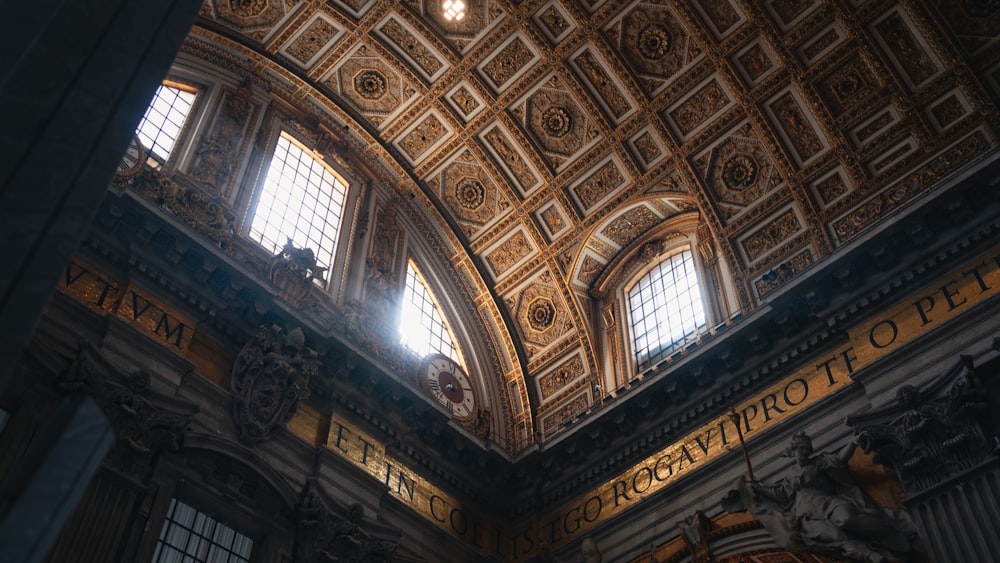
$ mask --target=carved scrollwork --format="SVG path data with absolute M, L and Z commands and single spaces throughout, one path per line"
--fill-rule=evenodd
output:
M 398 544 L 398 538 L 387 537 L 394 534 L 394 530 L 384 529 L 374 524 L 363 526 L 363 506 L 354 503 L 340 514 L 330 509 L 315 481 L 308 481 L 305 486 L 295 512 L 296 532 L 293 559 L 294 563 L 340 562 L 345 563 L 389 563 Z
M 147 167 L 134 183 L 135 188 L 146 197 L 169 211 L 182 222 L 188 225 L 198 232 L 225 247 L 235 238 L 235 216 L 223 200 L 211 195 L 192 185 L 186 186 L 160 171 Z
M 172 397 L 162 396 L 150 388 L 150 373 L 142 371 L 124 373 L 110 364 L 95 344 L 86 341 L 80 343 L 77 357 L 59 376 L 55 385 L 61 392 L 72 395 L 87 394 L 93 397 L 111 423 L 118 443 L 104 463 L 125 474 L 140 477 L 152 457 L 162 451 L 177 451 L 181 449 L 185 430 L 199 406 Z

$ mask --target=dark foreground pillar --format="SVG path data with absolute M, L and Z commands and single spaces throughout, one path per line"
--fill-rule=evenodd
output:
M 0 1 L 0 257 L 0 283 L 0 387 L 23 350 L 66 264 L 90 223 L 132 133 L 196 17 L 202 0 L 41 0 L 30 2 Z

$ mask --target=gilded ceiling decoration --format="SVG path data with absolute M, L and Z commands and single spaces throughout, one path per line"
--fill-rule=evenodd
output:
M 590 0 L 473 1 L 463 21 L 444 20 L 438 0 L 296 2 L 291 0 L 210 0 L 194 36 L 205 45 L 186 47 L 187 52 L 237 67 L 273 93 L 302 108 L 330 131 L 344 131 L 355 160 L 396 190 L 415 194 L 443 245 L 484 317 L 496 324 L 497 365 L 512 366 L 490 376 L 511 395 L 537 401 L 527 411 L 544 439 L 593 404 L 592 382 L 615 380 L 598 358 L 601 307 L 588 293 L 612 265 L 673 217 L 689 210 L 697 215 L 700 254 L 708 263 L 723 262 L 741 310 L 749 313 L 765 297 L 940 183 L 996 150 L 1000 125 L 1000 8 L 991 1 L 827 0 L 683 0 L 675 2 Z M 220 127 L 240 128 L 245 121 L 220 115 Z

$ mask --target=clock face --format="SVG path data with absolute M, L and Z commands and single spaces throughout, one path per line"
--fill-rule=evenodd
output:
M 142 169 L 142 161 L 144 154 L 144 150 L 137 136 L 133 135 L 124 155 L 118 165 L 116 174 L 119 179 L 129 179 L 139 174 Z
M 446 356 L 435 354 L 424 362 L 421 376 L 424 387 L 442 404 L 449 408 L 455 417 L 463 420 L 470 419 L 475 415 L 477 404 L 476 395 L 470 380 L 458 364 Z

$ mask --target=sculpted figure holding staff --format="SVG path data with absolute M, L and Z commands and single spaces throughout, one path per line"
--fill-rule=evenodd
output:
M 847 463 L 857 447 L 857 439 L 835 453 L 814 453 L 810 437 L 801 431 L 794 436 L 786 455 L 796 458 L 799 473 L 791 477 L 781 479 L 772 484 L 741 478 L 736 487 L 723 498 L 722 507 L 729 512 L 748 511 L 762 523 L 778 544 L 786 548 L 835 552 L 852 559 L 874 563 L 887 561 L 908 560 L 916 534 L 906 512 L 879 508 L 856 484 L 847 469 Z

